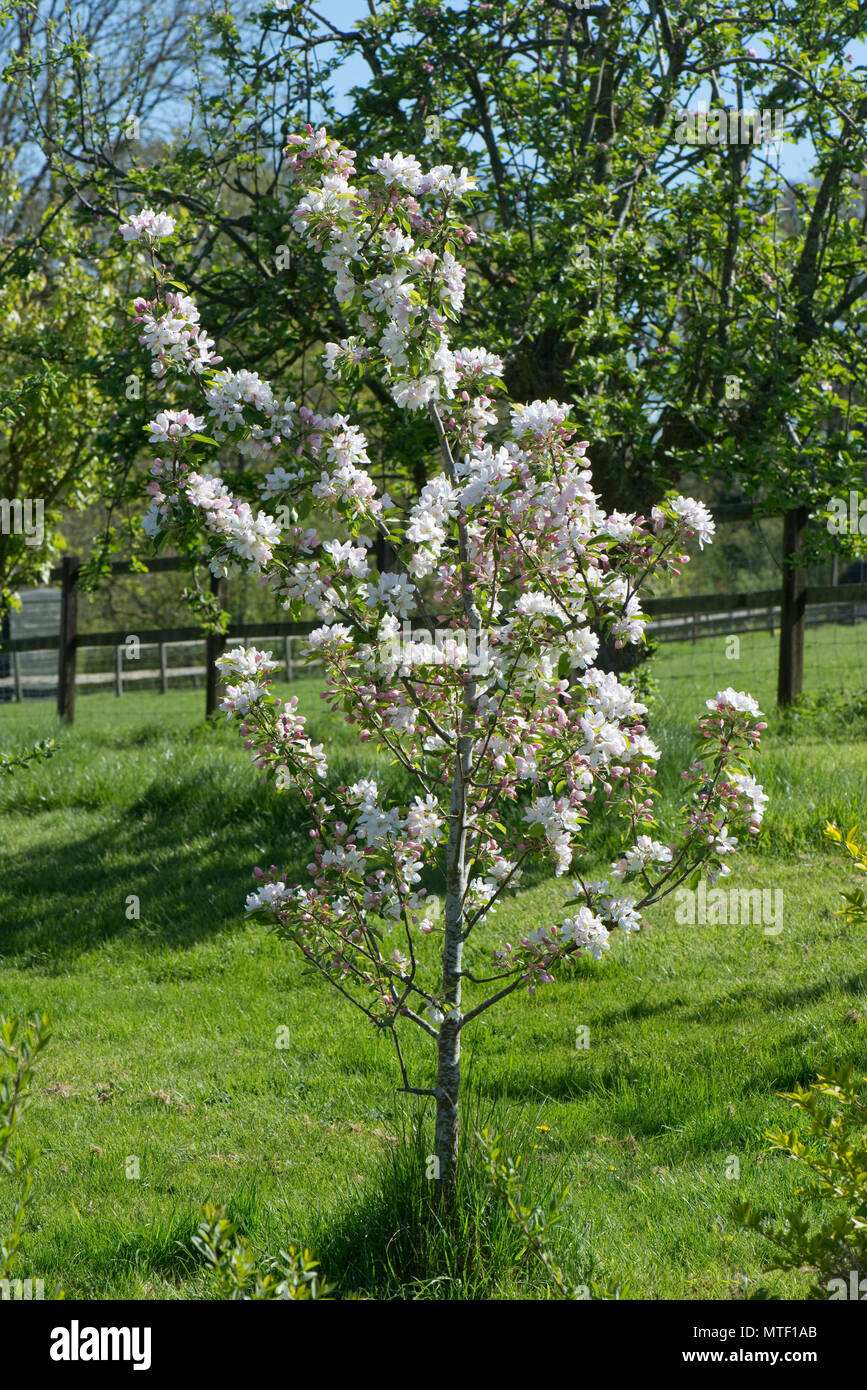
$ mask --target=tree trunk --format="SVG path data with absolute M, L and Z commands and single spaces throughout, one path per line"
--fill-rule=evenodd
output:
M 216 712 L 219 707 L 219 675 L 215 664 L 218 658 L 223 655 L 226 648 L 226 637 L 221 634 L 210 634 L 206 640 L 206 717 Z M 221 609 L 225 609 L 227 605 L 227 582 L 225 578 L 218 579 L 212 575 L 210 582 L 211 593 L 215 596 Z
M 451 796 L 449 837 L 447 848 L 445 917 L 445 931 L 442 956 L 442 996 L 445 1003 L 445 1016 L 440 1027 L 436 1093 L 435 1152 L 436 1161 L 437 1201 L 446 1200 L 454 1187 L 458 1154 L 458 1105 L 460 1074 L 461 974 L 463 943 L 463 903 L 467 877 L 465 812 L 466 808 L 466 777 L 472 753 L 472 738 L 464 736 L 459 741 Z
M 460 1031 L 456 1020 L 445 1019 L 440 1031 L 436 1096 L 435 1144 L 436 1170 L 436 1203 L 448 1203 L 454 1188 L 457 1169 L 460 1066 Z
M 461 1004 L 464 901 L 468 882 L 467 841 L 467 803 L 476 733 L 478 698 L 476 678 L 469 674 L 464 685 L 463 711 L 457 744 L 450 802 L 449 831 L 446 854 L 446 889 L 444 939 L 442 957 L 442 994 L 444 1018 L 440 1027 L 436 1092 L 435 1153 L 438 1204 L 451 1200 L 457 1175 L 460 1061 Z M 460 510 L 458 514 L 458 545 L 461 570 L 462 601 L 471 638 L 477 644 L 483 626 L 475 601 L 469 571 L 469 548 L 466 521 Z M 436 405 L 432 402 L 428 409 L 434 423 L 449 478 L 453 485 L 456 480 L 456 468 Z
M 790 563 L 802 549 L 808 518 L 808 508 L 799 507 L 784 514 L 782 595 L 778 679 L 778 704 L 784 707 L 790 705 L 802 692 L 807 572 L 804 567 Z
M 60 638 L 59 642 L 58 663 L 57 710 L 60 718 L 71 725 L 74 721 L 75 710 L 78 622 L 77 611 L 77 585 L 80 563 L 78 557 L 64 556 L 61 561 L 62 577 Z

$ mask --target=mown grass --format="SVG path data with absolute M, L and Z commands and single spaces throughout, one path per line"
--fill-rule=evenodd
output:
M 204 1200 L 225 1201 L 257 1244 L 275 1250 L 292 1239 L 313 1245 L 339 1289 L 387 1297 L 544 1298 L 546 1286 L 490 1195 L 471 1145 L 472 1130 L 487 1123 L 524 1155 L 528 1196 L 544 1202 L 569 1185 L 557 1254 L 579 1282 L 623 1283 L 638 1298 L 735 1298 L 764 1285 L 788 1298 L 805 1292 L 809 1277 L 764 1275 L 764 1251 L 729 1216 L 739 1199 L 780 1213 L 798 1181 L 793 1165 L 766 1152 L 763 1131 L 790 1116 L 777 1092 L 810 1079 L 824 1062 L 851 1060 L 864 1070 L 867 994 L 864 942 L 835 914 L 846 869 L 820 836 L 826 819 L 865 820 L 867 754 L 862 727 L 770 732 L 759 763 L 771 801 L 761 842 L 739 857 L 731 884 L 783 889 L 786 925 L 776 938 L 756 927 L 679 927 L 671 898 L 648 917 L 645 930 L 531 997 L 519 994 L 481 1018 L 465 1038 L 467 1163 L 461 1200 L 445 1225 L 431 1212 L 426 1167 L 431 1118 L 423 1100 L 398 1095 L 391 1049 L 266 929 L 242 918 L 254 864 L 276 862 L 303 877 L 309 843 L 294 800 L 258 785 L 233 731 L 202 722 L 200 693 L 86 698 L 52 761 L 0 782 L 0 1012 L 47 1010 L 55 1025 L 26 1132 L 44 1148 L 19 1272 L 60 1280 L 70 1297 L 187 1298 L 205 1291 L 190 1241 Z M 745 665 L 688 692 L 669 676 L 697 653 L 668 648 L 656 663 L 664 697 L 653 726 L 666 757 L 660 780 L 660 820 L 674 823 L 679 778 L 691 744 L 684 715 L 721 684 L 751 686 Z M 374 756 L 323 711 L 316 682 L 295 689 L 345 775 L 368 770 Z M 567 885 L 540 877 L 501 911 L 497 929 L 506 937 L 544 919 L 561 904 Z M 53 731 L 53 711 L 46 703 L 0 709 L 0 749 L 10 749 Z M 590 827 L 591 855 L 602 864 L 618 847 L 616 827 L 601 819 Z M 421 1084 L 431 1072 L 423 1042 L 409 1037 L 407 1056 Z M 587 1026 L 591 1045 L 576 1047 L 576 1029 Z M 140 1177 L 125 1176 L 135 1157 Z

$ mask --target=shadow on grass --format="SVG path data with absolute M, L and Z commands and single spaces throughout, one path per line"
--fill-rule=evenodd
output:
M 837 1065 L 848 1063 L 863 1070 L 863 1047 L 854 1034 L 841 1043 L 839 1037 L 826 1055 L 821 1051 L 804 1052 L 811 1039 L 806 1031 L 787 1031 L 766 1042 L 764 1054 L 747 1068 L 739 1055 L 731 1054 L 716 1076 L 701 1062 L 708 1049 L 687 1064 L 680 1053 L 669 1058 L 632 1052 L 582 1067 L 552 1055 L 534 1072 L 530 1067 L 495 1074 L 479 1082 L 490 1103 L 536 1104 L 541 1108 L 549 1101 L 559 1105 L 576 1102 L 582 1105 L 581 1127 L 590 1130 L 602 1125 L 608 1135 L 645 1141 L 676 1139 L 679 1154 L 700 1157 L 719 1150 L 720 1145 L 754 1145 L 761 1140 L 779 1095 L 810 1084 L 829 1055 Z
M 782 1018 L 791 1010 L 809 1004 L 814 1004 L 838 992 L 857 998 L 867 993 L 867 971 L 841 979 L 825 979 L 793 988 L 770 988 L 759 979 L 753 984 L 745 984 L 720 997 L 695 1006 L 683 1018 L 683 1022 L 704 1022 L 711 1010 L 721 1019 L 743 1018 L 758 1011 L 779 1014 Z
M 291 1245 L 310 1248 L 337 1299 L 435 1300 L 551 1297 L 551 1286 L 539 1261 L 528 1253 L 501 1200 L 494 1194 L 474 1137 L 486 1113 L 489 1130 L 507 1136 L 506 1148 L 520 1164 L 522 1197 L 528 1207 L 553 1209 L 563 1197 L 562 1168 L 540 1165 L 533 1153 L 534 1125 L 501 1107 L 496 1114 L 477 1098 L 464 1100 L 459 1178 L 453 1202 L 438 1210 L 430 1166 L 431 1117 L 408 1107 L 398 1139 L 381 1160 L 363 1195 L 351 1184 L 325 1210 L 284 1198 L 264 1197 L 256 1183 L 248 1183 L 232 1192 L 212 1194 L 259 1254 L 275 1254 Z M 192 1244 L 201 1213 L 185 1206 L 146 1226 L 125 1227 L 111 1221 L 88 1231 L 87 1285 L 83 1292 L 73 1277 L 72 1242 L 81 1236 L 72 1232 L 55 1245 L 45 1273 L 62 1276 L 69 1296 L 102 1297 L 122 1286 L 129 1297 L 146 1281 L 159 1285 L 158 1297 L 208 1298 L 214 1296 L 203 1260 Z M 588 1283 L 600 1275 L 588 1246 L 590 1225 L 579 1217 L 562 1236 L 568 1244 L 568 1266 Z
M 81 837 L 55 830 L 50 843 L 6 855 L 0 892 L 7 899 L 0 922 L 0 955 L 21 965 L 38 956 L 43 969 L 46 954 L 59 963 L 106 940 L 139 937 L 151 943 L 185 947 L 243 920 L 245 894 L 251 891 L 253 866 L 275 860 L 297 881 L 306 881 L 310 843 L 298 797 L 278 794 L 254 782 L 239 789 L 234 769 L 215 766 L 172 778 L 170 783 L 153 782 L 141 797 L 102 829 Z M 136 910 L 131 898 L 138 898 L 139 917 L 125 915 Z
M 23 967 L 37 963 L 41 970 L 62 969 L 65 962 L 107 940 L 139 939 L 155 946 L 187 947 L 244 921 L 244 900 L 253 887 L 252 868 L 274 862 L 294 882 L 307 883 L 310 857 L 309 821 L 299 795 L 262 785 L 248 766 L 220 757 L 217 749 L 213 759 L 191 770 L 175 762 L 130 804 L 111 800 L 111 787 L 71 788 L 59 807 L 41 793 L 32 807 L 26 798 L 37 791 L 23 786 L 10 810 L 20 815 L 61 810 L 74 813 L 52 829 L 50 843 L 37 842 L 5 856 L 0 881 L 0 957 Z M 404 805 L 415 793 L 402 769 L 376 766 L 376 775 L 385 797 Z M 347 752 L 337 752 L 330 767 L 335 787 L 371 775 L 371 766 Z M 106 823 L 84 835 L 74 833 L 75 813 L 81 809 L 101 813 Z M 133 747 L 152 742 L 157 726 L 120 733 Z M 445 885 L 436 873 L 427 872 L 422 880 L 430 892 L 441 893 Z M 551 865 L 544 862 L 528 875 L 528 883 L 550 877 Z M 194 740 L 220 739 L 220 732 L 203 725 Z

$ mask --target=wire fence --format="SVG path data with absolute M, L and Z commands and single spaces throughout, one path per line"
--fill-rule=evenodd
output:
M 660 643 L 651 665 L 663 700 L 671 707 L 685 706 L 729 686 L 748 691 L 759 699 L 763 709 L 769 710 L 776 701 L 779 660 L 779 606 L 769 609 L 737 610 L 730 614 L 695 615 L 686 625 L 653 624 L 648 631 Z M 863 692 L 867 667 L 867 595 L 858 602 L 806 606 L 802 689 L 809 695 Z

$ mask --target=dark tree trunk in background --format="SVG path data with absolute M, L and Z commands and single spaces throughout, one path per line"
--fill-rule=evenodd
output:
M 212 634 L 207 637 L 206 648 L 206 718 L 217 711 L 219 700 L 218 672 L 215 663 L 225 650 L 226 640 L 222 634 Z M 220 607 L 225 610 L 227 603 L 227 580 L 211 576 L 211 593 L 215 596 Z
M 572 373 L 572 347 L 563 339 L 559 329 L 553 326 L 543 329 L 528 346 L 507 363 L 503 379 L 513 400 L 521 402 L 552 398 L 570 405 L 581 439 L 582 397 L 577 393 Z M 593 477 L 593 486 L 604 509 L 648 514 L 664 489 L 658 478 L 649 476 L 647 468 L 631 467 L 634 461 L 627 445 L 621 440 L 609 442 L 602 438 L 588 439 L 588 457 Z M 605 345 L 596 343 L 597 351 Z
M 778 682 L 778 702 L 781 707 L 789 705 L 802 693 L 807 571 L 803 566 L 791 563 L 802 551 L 808 516 L 808 508 L 800 507 L 789 511 L 784 516 L 782 557 L 783 565 Z
M 397 551 L 389 538 L 383 532 L 378 532 L 375 537 L 374 552 L 379 573 L 383 574 L 394 571 L 397 556 Z
M 595 666 L 602 671 L 613 673 L 619 677 L 635 670 L 651 656 L 651 650 L 646 644 L 625 643 L 619 650 L 614 644 L 614 640 L 600 636 L 600 644 Z
M 57 709 L 58 715 L 65 723 L 74 723 L 77 661 L 77 583 L 80 565 L 79 557 L 63 556 L 61 563 L 62 575 L 60 640 L 59 645 Z

